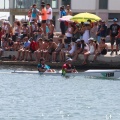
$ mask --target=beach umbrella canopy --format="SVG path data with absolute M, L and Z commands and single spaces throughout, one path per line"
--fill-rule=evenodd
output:
M 68 21 L 66 22 L 72 21 L 70 19 L 74 16 L 68 15 L 66 16 L 62 16 L 64 17 L 57 19 L 60 21 Z
M 88 13 L 80 13 L 74 16 L 69 20 L 71 20 L 75 22 L 87 22 L 87 20 L 91 20 L 92 22 L 99 21 L 101 18 L 94 14 Z

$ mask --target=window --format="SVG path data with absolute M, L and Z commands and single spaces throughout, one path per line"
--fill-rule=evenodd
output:
M 109 21 L 113 21 L 114 18 L 117 18 L 119 22 L 120 18 L 120 13 L 109 13 L 108 16 Z
M 99 9 L 108 9 L 108 0 L 99 0 Z
M 49 3 L 50 3 L 52 8 L 58 8 L 58 4 L 57 0 L 43 0 L 46 4 Z
M 58 5 L 57 0 L 14 0 L 13 4 L 14 2 L 14 8 L 24 8 L 22 9 L 26 8 L 24 9 L 29 9 L 31 5 L 35 4 L 34 3 L 38 6 L 36 7 L 40 9 L 41 3 L 41 1 L 43 1 L 47 4 L 48 3 L 50 3 L 52 8 L 58 8 Z
M 62 5 L 66 6 L 67 5 L 71 5 L 71 0 L 62 0 Z

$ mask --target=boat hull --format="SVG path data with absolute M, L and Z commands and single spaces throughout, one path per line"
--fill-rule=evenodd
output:
M 120 78 L 120 70 L 87 70 L 87 71 L 75 73 L 66 73 L 65 75 L 66 77 L 75 76 L 73 77 L 78 76 L 85 76 L 90 77 L 105 78 L 111 78 L 116 79 Z M 11 73 L 25 74 L 38 74 L 46 76 L 62 76 L 61 72 L 57 71 L 59 72 L 53 72 L 55 73 L 49 72 L 44 72 L 44 73 L 36 71 L 15 71 Z

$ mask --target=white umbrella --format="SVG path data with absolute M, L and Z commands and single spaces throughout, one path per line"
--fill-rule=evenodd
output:
M 65 21 L 70 22 L 71 20 L 70 19 L 74 16 L 68 15 L 66 16 L 62 16 L 64 17 L 57 19 L 60 21 Z

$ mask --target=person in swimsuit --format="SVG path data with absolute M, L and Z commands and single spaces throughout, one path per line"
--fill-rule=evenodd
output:
M 48 42 L 49 45 L 47 51 L 44 52 L 45 57 L 46 55 L 46 60 L 49 61 L 50 61 L 50 55 L 52 55 L 53 51 L 54 53 L 57 47 L 57 45 L 54 41 L 53 43 L 53 39 L 48 40 L 49 44 Z

